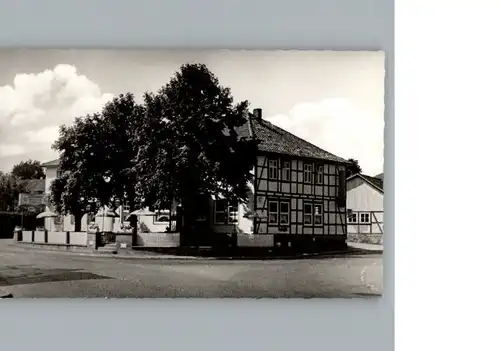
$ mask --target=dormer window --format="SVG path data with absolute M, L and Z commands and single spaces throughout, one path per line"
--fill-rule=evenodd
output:
M 291 180 L 290 179 L 290 161 L 286 161 L 286 160 L 282 162 L 282 170 L 281 168 L 282 176 L 282 180 L 287 181 Z
M 271 159 L 273 160 L 269 160 L 268 168 L 269 178 L 274 180 L 278 178 L 278 161 L 275 159 Z
M 316 176 L 315 183 L 318 184 L 323 184 L 324 176 L 324 166 L 322 165 L 317 165 L 316 168 Z
M 312 181 L 312 164 L 304 164 L 304 182 L 307 183 L 311 183 Z

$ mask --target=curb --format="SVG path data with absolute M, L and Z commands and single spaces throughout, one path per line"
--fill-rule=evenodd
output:
M 9 246 L 17 251 L 28 252 L 35 252 L 52 253 L 66 255 L 85 257 L 90 257 L 110 259 L 133 260 L 193 260 L 217 260 L 221 261 L 225 260 L 229 261 L 240 260 L 259 260 L 263 261 L 282 260 L 321 259 L 325 259 L 339 257 L 359 256 L 376 255 L 383 254 L 383 251 L 369 250 L 354 248 L 342 251 L 331 251 L 327 252 L 293 255 L 259 256 L 193 256 L 171 255 L 162 254 L 150 255 L 134 253 L 116 254 L 111 254 L 107 252 L 98 253 L 92 252 L 65 251 L 23 248 L 19 248 L 14 246 Z

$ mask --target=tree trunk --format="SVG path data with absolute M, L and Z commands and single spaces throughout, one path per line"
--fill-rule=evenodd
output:
M 181 202 L 182 206 L 182 210 L 181 215 L 182 215 L 181 222 L 182 220 L 182 225 L 179 231 L 180 233 L 180 240 L 182 246 L 193 246 L 193 237 L 192 239 L 194 221 L 193 210 L 192 202 L 188 199 L 182 199 Z
M 82 222 L 82 213 L 80 212 L 78 212 L 74 214 L 75 218 L 75 226 L 74 231 L 77 232 L 81 232 Z
M 130 218 L 130 224 L 132 228 L 132 246 L 137 246 L 138 226 L 138 220 L 137 216 L 133 215 Z M 130 201 L 129 204 L 131 213 L 136 210 L 136 205 L 134 201 Z

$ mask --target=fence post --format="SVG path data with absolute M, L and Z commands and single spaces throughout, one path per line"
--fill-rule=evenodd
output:
M 44 242 L 47 243 L 48 243 L 48 230 L 45 230 L 44 233 Z
M 69 245 L 70 243 L 70 233 L 68 230 L 66 233 L 66 245 Z
M 35 232 L 33 229 L 31 232 L 31 241 L 32 243 L 35 242 Z

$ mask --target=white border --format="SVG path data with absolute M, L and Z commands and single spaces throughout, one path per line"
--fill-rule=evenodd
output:
M 499 298 L 498 293 L 499 265 L 496 251 L 500 246 L 500 228 L 493 219 L 498 218 L 500 191 L 495 179 L 499 173 L 500 153 L 500 57 L 498 47 L 500 3 L 493 1 L 446 1 L 398 0 L 396 7 L 396 118 L 395 124 L 396 132 L 395 162 L 396 166 L 396 260 L 395 271 L 396 293 L 395 320 L 396 350 L 499 350 L 498 329 Z M 492 175 L 493 179 L 483 175 Z

